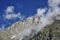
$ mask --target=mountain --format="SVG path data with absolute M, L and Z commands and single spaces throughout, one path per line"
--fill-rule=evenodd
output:
M 60 20 L 56 20 L 50 25 L 46 25 L 43 29 L 42 27 L 40 31 L 36 33 L 35 30 L 31 30 L 34 29 L 35 29 L 35 26 L 36 28 L 39 23 L 41 16 L 42 15 L 37 15 L 37 14 L 31 17 L 28 17 L 27 19 L 23 21 L 19 21 L 15 23 L 14 23 L 9 27 L 5 30 L 4 29 L 1 33 L 0 31 L 0 40 L 59 40 L 60 38 L 59 34 L 60 36 Z
M 34 40 L 32 39 L 37 40 L 60 40 L 60 20 L 55 20 L 53 24 L 52 22 L 52 25 L 48 25 L 38 32 L 39 33 L 28 40 Z
M 23 36 L 23 35 L 21 35 L 21 34 L 23 34 L 25 31 L 24 30 L 29 31 L 30 32 L 31 29 L 33 29 L 38 23 L 40 18 L 38 15 L 34 15 L 35 16 L 29 17 L 26 20 L 23 21 L 19 21 L 11 25 L 10 27 L 7 28 L 6 30 L 3 30 L 2 32 L 0 32 L 0 38 L 1 40 L 17 40 L 20 36 Z M 24 35 L 29 35 L 29 33 L 26 34 L 26 33 Z M 20 34 L 20 33 L 22 33 Z M 33 30 L 32 30 L 33 31 Z M 4 36 L 3 36 L 4 35 Z M 20 36 L 19 36 L 20 35 Z

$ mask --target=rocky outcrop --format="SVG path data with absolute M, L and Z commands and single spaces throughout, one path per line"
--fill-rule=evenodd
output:
M 38 15 L 34 15 L 36 16 L 29 17 L 25 20 L 23 21 L 19 21 L 13 24 L 5 30 L 1 32 L 0 33 L 0 39 L 5 40 L 17 40 L 21 31 L 27 28 L 28 29 L 32 28 L 31 29 L 33 28 L 38 24 L 39 20 L 39 16 Z M 2 37 L 2 35 L 3 35 L 3 36 Z
M 24 35 L 26 32 L 25 33 L 23 32 L 24 34 L 21 33 L 22 32 L 22 30 L 26 29 L 27 28 L 28 30 L 31 30 L 29 28 L 31 28 L 31 29 L 37 26 L 36 26 L 39 22 L 41 16 L 37 16 L 37 15 L 28 18 L 25 21 L 19 21 L 11 25 L 11 26 L 6 29 L 6 30 L 4 30 L 4 31 L 0 32 L 0 40 L 20 40 L 19 38 L 20 38 L 21 35 Z M 55 20 L 51 25 L 48 25 L 42 29 L 37 34 L 34 34 L 33 30 L 32 30 L 32 33 L 30 33 L 31 35 L 28 36 L 24 36 L 24 38 L 22 40 L 60 40 L 60 36 L 59 35 L 60 35 L 60 20 Z M 28 32 L 29 33 L 29 31 Z M 26 30 L 27 31 L 27 30 Z M 21 33 L 21 34 L 20 33 Z M 27 35 L 28 35 L 28 34 Z
M 57 19 L 52 25 L 48 25 L 44 28 L 36 35 L 29 39 L 30 40 L 60 40 L 60 20 L 57 21 Z

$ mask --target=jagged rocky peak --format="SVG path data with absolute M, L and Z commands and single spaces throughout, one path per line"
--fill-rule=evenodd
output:
M 13 24 L 12 24 L 10 28 L 12 27 L 13 28 L 18 28 L 18 30 L 20 26 L 21 29 L 27 27 L 32 27 L 38 23 L 40 19 L 40 16 L 35 15 L 35 16 L 28 17 L 27 19 L 23 21 L 19 21 Z M 8 27 L 8 29 L 9 29 L 9 28 Z
M 18 22 L 14 23 L 9 27 L 5 30 L 4 31 L 0 32 L 0 35 L 1 37 L 0 37 L 2 40 L 19 40 L 19 39 L 23 39 L 23 37 L 25 37 L 27 35 L 28 40 L 31 38 L 33 38 L 36 39 L 37 37 L 35 38 L 35 36 L 34 36 L 35 34 L 34 34 L 35 33 L 34 30 L 31 30 L 34 29 L 35 27 L 37 27 L 38 24 L 39 24 L 39 27 L 38 28 L 41 28 L 39 22 L 40 22 L 40 18 L 42 17 L 41 15 L 37 15 L 38 14 L 35 15 L 27 18 L 26 20 L 23 21 L 18 21 Z M 40 32 L 39 35 L 37 36 L 42 35 L 42 37 L 45 37 L 45 34 L 44 34 L 45 30 L 43 29 L 42 31 L 40 30 Z M 53 23 L 53 25 L 50 26 L 53 27 L 53 25 L 57 25 L 60 21 L 57 22 L 56 21 L 54 21 L 55 23 Z M 44 26 L 47 28 L 46 31 L 48 31 L 49 32 L 49 29 L 50 27 L 49 27 L 49 24 L 48 27 Z M 49 33 L 46 33 L 46 35 L 49 35 Z M 43 34 L 40 33 L 42 32 Z M 2 35 L 4 35 L 3 37 Z M 55 23 L 57 23 L 55 24 Z M 60 18 L 60 17 L 59 18 Z M 59 19 L 60 20 L 60 19 Z M 59 24 L 60 25 L 60 24 Z M 34 37 L 33 37 L 34 36 Z M 48 37 L 48 36 L 47 36 Z M 28 37 L 29 37 L 29 38 Z M 31 40 L 32 40 L 32 39 Z
M 31 29 L 37 26 L 36 25 L 39 23 L 39 20 L 40 20 L 40 16 L 39 16 L 36 14 L 36 15 L 27 18 L 26 20 L 23 21 L 18 21 L 18 22 L 14 23 L 9 27 L 5 30 L 3 32 L 0 32 L 1 35 L 3 34 L 4 36 L 2 36 L 5 40 L 9 40 L 10 39 L 10 40 L 16 40 L 22 37 L 21 36 L 23 36 L 23 35 L 29 35 L 30 32 L 31 32 Z M 26 32 L 28 33 L 26 34 Z M 23 34 L 24 32 L 25 34 Z M 6 37 L 5 37 L 6 36 Z

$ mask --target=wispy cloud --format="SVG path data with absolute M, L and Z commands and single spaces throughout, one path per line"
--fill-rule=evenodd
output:
M 37 11 L 37 15 L 40 16 L 40 15 L 43 16 L 47 9 L 47 8 L 42 9 L 44 8 L 38 8 Z
M 16 13 L 14 11 L 14 6 L 10 6 L 6 8 L 8 9 L 5 10 L 5 13 L 4 18 L 10 20 L 11 19 L 20 18 L 22 21 L 24 16 L 22 16 L 20 12 Z
M 14 12 L 14 6 L 9 6 L 8 8 L 7 6 L 6 13 L 8 13 Z

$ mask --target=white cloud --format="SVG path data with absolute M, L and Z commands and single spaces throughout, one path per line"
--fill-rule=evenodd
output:
M 10 20 L 11 19 L 20 18 L 22 21 L 24 16 L 22 16 L 20 12 L 16 13 L 14 11 L 14 6 L 10 6 L 6 9 L 5 13 L 4 18 Z
M 6 13 L 14 12 L 13 9 L 14 11 L 14 7 L 13 6 L 9 6 L 8 8 L 7 6 Z
M 7 19 L 13 19 L 19 17 L 17 18 L 21 17 L 20 13 L 15 14 L 13 13 L 11 14 L 6 14 L 5 17 Z
M 44 14 L 46 12 L 46 8 L 43 9 L 39 8 L 37 10 L 37 15 L 40 16 L 40 15 L 43 16 L 43 12 Z
M 49 6 L 53 7 L 57 7 L 60 3 L 60 0 L 50 0 L 48 1 L 49 5 Z

